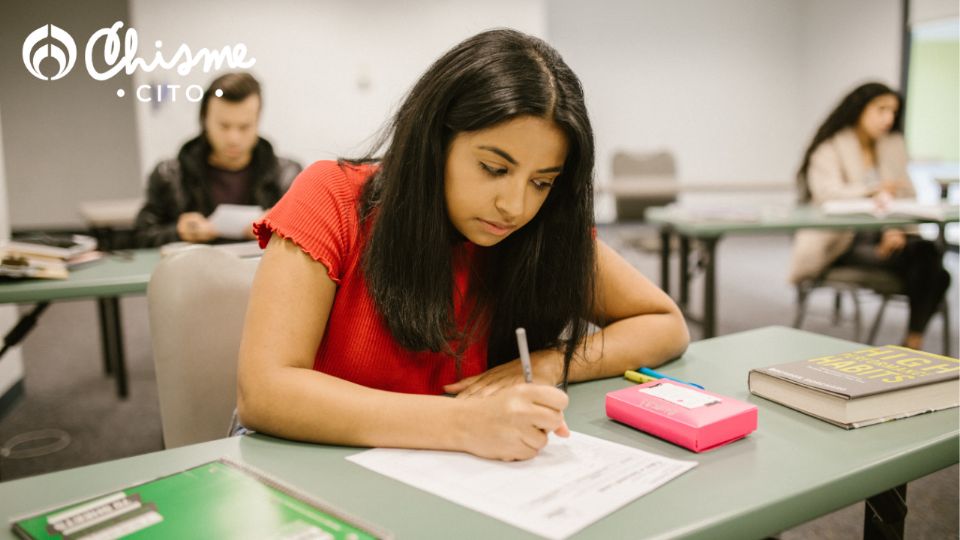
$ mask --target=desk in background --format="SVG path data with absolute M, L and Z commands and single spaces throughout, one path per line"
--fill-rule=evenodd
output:
M 693 343 L 683 357 L 661 369 L 665 374 L 701 383 L 709 389 L 759 406 L 759 429 L 745 439 L 698 455 L 605 418 L 603 395 L 631 384 L 620 377 L 571 385 L 567 421 L 571 429 L 673 458 L 698 461 L 699 466 L 586 528 L 572 538 L 694 538 L 711 540 L 757 538 L 773 534 L 867 498 L 882 497 L 899 486 L 958 462 L 958 412 L 957 408 L 849 431 L 754 396 L 747 391 L 747 373 L 750 368 L 859 349 L 864 345 L 783 327 L 770 327 Z M 225 456 L 247 463 L 345 511 L 391 530 L 399 538 L 435 539 L 462 536 L 510 539 L 532 537 L 529 533 L 368 470 L 344 459 L 361 449 L 290 442 L 254 434 L 216 441 L 0 484 L 0 524 L 19 516 L 108 492 Z M 4 527 L 0 539 L 13 537 Z
M 688 316 L 689 285 L 691 278 L 689 258 L 692 241 L 696 241 L 696 245 L 701 251 L 704 273 L 703 311 L 701 320 L 690 319 L 702 323 L 703 337 L 708 338 L 716 336 L 716 271 L 716 245 L 725 235 L 736 234 L 791 233 L 799 229 L 818 228 L 857 230 L 866 230 L 926 223 L 937 223 L 940 229 L 939 242 L 943 243 L 945 225 L 950 222 L 957 222 L 960 217 L 960 212 L 955 206 L 945 205 L 945 218 L 939 221 L 935 220 L 893 217 L 879 218 L 868 216 L 826 216 L 815 207 L 804 207 L 748 211 L 731 209 L 727 217 L 723 217 L 723 209 L 705 210 L 701 216 L 680 207 L 663 207 L 647 209 L 646 221 L 659 227 L 661 238 L 661 259 L 660 280 L 662 289 L 671 295 L 671 237 L 678 236 L 679 256 L 679 295 L 676 301 Z
M 103 259 L 82 266 L 71 271 L 68 280 L 46 280 L 34 279 L 18 281 L 8 281 L 0 283 L 0 303 L 30 304 L 75 299 L 97 299 L 98 305 L 105 370 L 109 373 L 115 373 L 118 397 L 125 398 L 128 392 L 128 385 L 123 346 L 119 297 L 126 295 L 145 293 L 150 276 L 160 259 L 159 249 L 145 249 L 106 255 Z

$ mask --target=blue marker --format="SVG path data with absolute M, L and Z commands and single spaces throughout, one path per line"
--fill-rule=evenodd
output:
M 669 380 L 686 385 L 692 386 L 699 389 L 704 390 L 703 386 L 690 382 L 683 381 L 663 374 L 646 367 L 641 367 L 639 370 L 640 373 L 656 378 L 660 379 L 660 378 Z

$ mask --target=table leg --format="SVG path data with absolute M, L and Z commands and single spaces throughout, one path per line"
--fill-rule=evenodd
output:
M 109 329 L 110 323 L 108 319 L 106 303 L 102 299 L 98 299 L 97 308 L 100 326 L 100 331 L 104 373 L 107 375 L 113 375 L 113 357 L 111 339 L 111 332 Z
M 671 233 L 668 227 L 663 226 L 660 230 L 661 251 L 660 272 L 660 284 L 663 291 L 670 295 L 670 268 L 671 246 Z
M 684 234 L 679 237 L 679 284 L 680 286 L 678 303 L 682 310 L 686 310 L 689 300 L 689 284 L 691 276 L 689 268 L 690 246 L 690 238 Z
M 907 512 L 906 497 L 906 483 L 897 487 L 874 496 L 867 499 L 865 507 L 864 528 L 863 539 L 878 539 L 901 540 L 904 536 L 904 525 Z
M 711 338 L 716 335 L 716 246 L 718 238 L 701 238 L 699 240 L 703 246 L 705 261 L 704 294 L 703 335 L 704 339 Z
M 108 357 L 107 361 L 111 364 L 115 372 L 118 398 L 125 399 L 128 395 L 128 381 L 126 372 L 119 301 L 119 297 L 108 297 L 98 299 L 102 317 L 101 321 L 104 325 L 102 331 L 105 338 L 105 353 Z

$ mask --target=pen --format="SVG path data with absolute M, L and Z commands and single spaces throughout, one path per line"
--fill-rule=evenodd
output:
M 641 384 L 657 380 L 656 378 L 651 376 L 642 374 L 632 370 L 628 370 L 624 373 L 624 377 L 631 381 Z
M 646 367 L 641 367 L 639 371 L 643 374 L 657 379 L 661 378 L 687 385 L 703 390 L 704 388 L 703 386 L 690 382 L 684 381 L 665 375 Z
M 525 329 L 521 327 L 516 329 L 517 341 L 525 383 L 532 383 L 532 370 L 525 330 Z

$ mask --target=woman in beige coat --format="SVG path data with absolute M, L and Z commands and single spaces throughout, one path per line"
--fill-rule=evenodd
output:
M 901 98 L 895 91 L 880 83 L 866 83 L 848 94 L 821 125 L 806 152 L 797 177 L 801 203 L 820 204 L 827 200 L 872 197 L 880 204 L 891 198 L 913 198 L 915 194 L 906 170 L 907 158 L 902 129 Z M 817 277 L 834 264 L 877 267 L 891 271 L 901 278 L 910 303 L 910 319 L 904 344 L 915 349 L 922 346 L 924 329 L 942 300 L 950 282 L 950 276 L 943 267 L 941 253 L 933 243 L 894 227 L 878 232 L 868 231 L 800 230 L 795 237 L 791 280 L 796 283 Z

